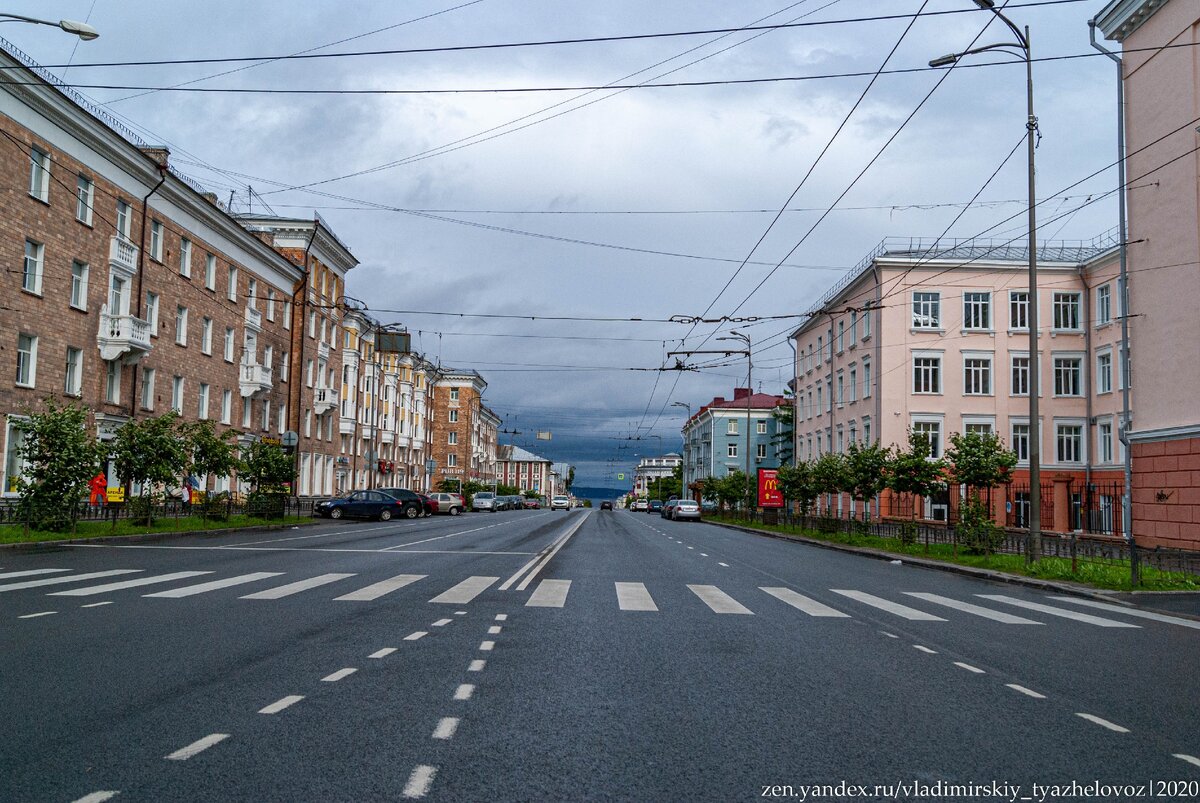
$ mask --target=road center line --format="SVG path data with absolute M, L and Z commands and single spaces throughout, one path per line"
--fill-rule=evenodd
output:
M 470 700 L 475 688 L 474 684 L 460 684 L 457 688 L 454 694 L 454 699 L 460 701 Z
M 209 748 L 229 737 L 231 734 L 221 733 L 215 733 L 200 739 L 193 743 L 164 757 L 168 760 L 184 761 Z
M 913 647 L 919 651 L 928 654 L 938 654 L 937 651 L 931 649 L 922 645 L 914 644 Z
M 495 617 L 495 621 L 506 621 L 509 615 L 505 614 L 497 614 Z
M 404 641 L 413 641 L 418 640 L 426 635 L 427 635 L 427 631 L 416 631 L 404 637 Z
M 517 591 L 524 591 L 530 583 L 548 564 L 567 542 L 582 526 L 590 515 L 590 511 L 585 511 L 559 540 L 540 562 L 535 565 L 532 569 L 517 586 Z
M 113 601 L 104 601 L 100 602 L 92 603 L 88 604 L 84 604 L 79 607 L 83 608 L 91 608 L 105 606 L 113 604 Z
M 959 667 L 970 672 L 978 674 L 986 674 L 985 670 L 980 669 L 971 665 L 961 662 L 955 661 L 954 664 Z
M 28 619 L 42 617 L 57 614 L 57 611 L 46 611 L 42 612 L 24 615 L 16 617 L 19 619 Z
M 498 625 L 494 626 L 488 627 L 488 635 L 497 635 L 501 633 L 502 627 Z
M 494 650 L 495 642 L 490 640 L 486 640 L 481 642 L 479 649 L 481 651 L 490 651 Z
M 1076 716 L 1099 725 L 1115 732 L 1122 733 L 1129 733 L 1130 731 L 1123 727 L 1102 718 L 1089 714 L 1080 712 L 1076 712 Z
M 427 765 L 420 765 L 414 769 L 402 793 L 405 798 L 415 799 L 424 797 L 428 793 L 437 772 L 435 767 Z
M 486 661 L 482 659 L 475 659 L 477 660 L 472 660 L 468 668 L 468 671 L 475 672 L 483 671 L 486 665 Z
M 440 720 L 433 733 L 431 738 L 442 740 L 449 740 L 455 735 L 460 719 L 453 717 L 445 717 Z
M 1026 695 L 1035 699 L 1046 699 L 1046 696 L 1025 687 L 1016 684 L 1008 683 L 1010 684 L 1005 684 L 1007 687 Z
M 444 619 L 440 619 L 431 624 L 432 627 L 442 627 L 449 624 L 454 620 L 445 618 Z
M 369 655 L 368 658 L 377 659 L 383 658 L 397 651 L 397 648 L 391 647 L 385 647 Z
M 357 668 L 343 668 L 321 679 L 324 682 L 336 682 L 356 672 Z
M 287 708 L 304 699 L 303 695 L 289 695 L 259 710 L 258 714 L 275 714 Z

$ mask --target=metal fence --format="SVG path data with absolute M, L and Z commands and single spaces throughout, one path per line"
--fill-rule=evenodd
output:
M 58 525 L 55 529 L 77 530 L 79 524 L 109 522 L 115 527 L 118 522 L 150 519 L 157 522 L 188 519 L 203 519 L 211 522 L 214 528 L 231 518 L 244 516 L 267 521 L 281 521 L 312 518 L 315 500 L 280 495 L 259 498 L 235 497 L 220 495 L 195 504 L 176 498 L 159 499 L 146 503 L 119 503 L 100 505 L 81 503 L 72 510 L 39 511 L 31 510 L 17 499 L 0 500 L 0 526 L 20 526 L 26 529 L 37 529 L 40 522 L 54 521 Z

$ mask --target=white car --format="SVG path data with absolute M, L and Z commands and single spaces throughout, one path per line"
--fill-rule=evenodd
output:
M 570 510 L 570 499 L 566 496 L 553 496 L 551 502 L 551 510 Z

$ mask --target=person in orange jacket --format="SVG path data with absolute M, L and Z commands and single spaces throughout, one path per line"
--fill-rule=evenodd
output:
M 89 504 L 96 506 L 103 506 L 106 502 L 107 478 L 103 471 L 97 473 L 89 482 L 90 493 Z

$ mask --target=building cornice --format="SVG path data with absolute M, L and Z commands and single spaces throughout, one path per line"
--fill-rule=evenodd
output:
M 1136 30 L 1160 8 L 1166 4 L 1169 0 L 1112 0 L 1095 18 L 1095 23 L 1102 31 L 1106 39 L 1121 42 Z
M 1127 432 L 1130 443 L 1143 443 L 1185 439 L 1200 438 L 1200 424 Z

